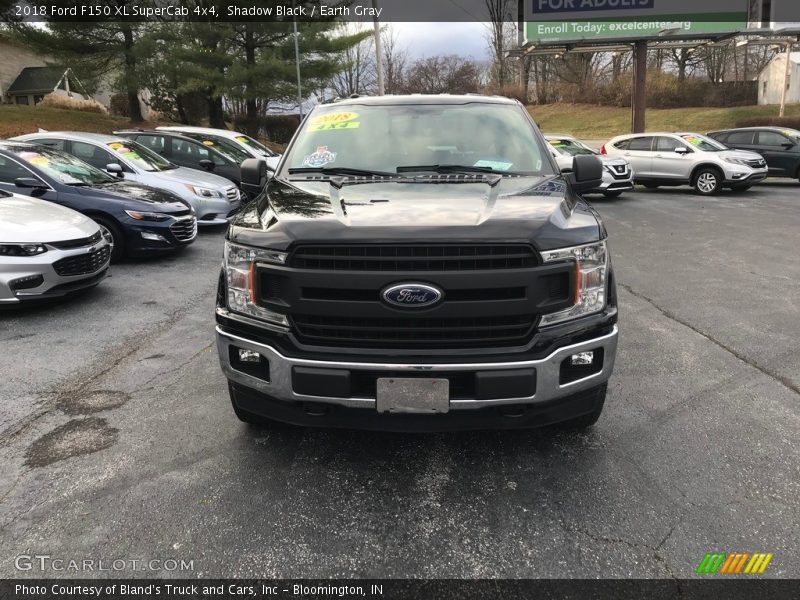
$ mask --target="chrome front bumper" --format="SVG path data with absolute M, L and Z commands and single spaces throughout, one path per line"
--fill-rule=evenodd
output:
M 618 330 L 616 324 L 611 333 L 594 339 L 558 349 L 545 358 L 537 360 L 509 362 L 464 363 L 454 364 L 443 363 L 433 364 L 338 362 L 290 358 L 283 355 L 272 347 L 225 332 L 220 326 L 216 328 L 218 353 L 223 372 L 230 381 L 263 393 L 274 399 L 293 402 L 319 402 L 357 408 L 376 409 L 376 398 L 349 398 L 310 396 L 295 393 L 292 386 L 292 373 L 295 366 L 305 367 L 409 373 L 429 373 L 433 376 L 438 372 L 528 369 L 536 369 L 536 393 L 530 397 L 483 400 L 465 399 L 451 399 L 450 406 L 451 410 L 473 409 L 512 404 L 531 404 L 542 403 L 597 386 L 608 380 L 613 370 L 617 346 Z M 595 374 L 563 385 L 559 383 L 560 367 L 563 360 L 576 353 L 604 348 L 604 358 L 602 370 Z M 269 381 L 246 374 L 233 368 L 229 359 L 231 346 L 258 352 L 269 361 Z

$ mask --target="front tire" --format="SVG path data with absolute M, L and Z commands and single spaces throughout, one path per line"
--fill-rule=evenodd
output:
M 722 176 L 716 169 L 710 168 L 703 168 L 695 174 L 693 185 L 694 190 L 699 194 L 705 196 L 711 196 L 716 194 L 720 191 L 722 182 Z
M 125 239 L 121 229 L 114 221 L 106 217 L 92 216 L 91 218 L 99 225 L 103 236 L 112 246 L 111 255 L 111 263 L 117 262 L 126 256 Z
M 240 408 L 237 404 L 235 398 L 235 392 L 232 384 L 229 381 L 228 387 L 231 403 L 234 413 L 238 419 L 242 422 L 252 426 L 257 426 L 263 428 L 268 427 L 272 429 L 285 429 L 290 427 L 289 425 L 249 412 Z
M 607 391 L 607 383 L 604 383 L 589 391 L 595 407 L 593 411 L 581 416 L 558 424 L 559 429 L 578 431 L 588 429 L 598 422 L 603 410 Z

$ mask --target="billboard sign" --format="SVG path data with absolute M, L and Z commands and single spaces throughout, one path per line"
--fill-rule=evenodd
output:
M 522 0 L 524 4 L 524 23 L 525 43 L 551 44 L 594 41 L 600 42 L 653 37 L 667 30 L 672 37 L 679 37 L 682 31 L 688 36 L 732 32 L 747 28 L 749 0 Z

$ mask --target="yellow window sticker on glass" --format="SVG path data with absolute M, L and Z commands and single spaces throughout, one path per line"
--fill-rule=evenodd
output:
M 311 119 L 310 124 L 315 125 L 338 123 L 353 121 L 358 118 L 358 114 L 351 112 L 333 112 L 314 117 Z
M 114 150 L 118 150 L 123 147 L 123 144 L 122 143 L 114 142 L 116 143 L 111 143 L 110 142 L 109 147 Z
M 207 146 L 214 146 L 214 142 L 210 140 L 203 140 L 202 143 Z
M 49 161 L 46 157 L 42 156 L 37 156 L 35 157 L 30 159 L 29 162 L 34 165 L 46 165 L 50 162 Z
M 318 123 L 310 123 L 308 130 L 312 132 L 321 131 L 327 131 L 345 129 L 354 129 L 359 128 L 361 122 L 355 121 L 346 121 L 344 122 Z

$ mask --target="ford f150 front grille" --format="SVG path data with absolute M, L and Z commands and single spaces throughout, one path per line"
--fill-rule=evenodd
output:
M 98 270 L 106 264 L 110 257 L 110 246 L 105 246 L 101 249 L 82 255 L 67 257 L 52 264 L 57 274 L 61 276 L 74 276 L 92 273 Z
M 291 254 L 289 265 L 299 269 L 319 269 L 341 271 L 450 271 L 514 269 L 535 266 L 538 262 L 537 254 L 531 246 L 522 244 L 481 245 L 366 245 L 299 245 Z
M 287 316 L 294 336 L 305 345 L 319 347 L 430 350 L 457 348 L 519 347 L 531 342 L 539 315 L 569 307 L 575 294 L 575 269 L 573 263 L 540 264 L 538 253 L 525 244 L 411 245 L 356 245 L 340 246 L 331 245 L 303 245 L 291 251 L 288 266 L 259 264 L 256 280 L 256 295 L 261 306 Z M 393 286 L 415 283 L 436 287 L 443 294 L 436 304 L 419 308 L 394 305 L 382 294 Z
M 475 345 L 492 346 L 500 344 L 518 343 L 530 334 L 533 324 L 533 316 L 496 316 L 461 318 L 397 318 L 327 317 L 303 315 L 293 315 L 292 320 L 299 335 L 308 340 L 326 343 L 333 341 L 353 343 L 358 346 L 380 344 L 393 345 L 410 343 L 416 346 L 436 345 L 444 342 L 450 345 Z

